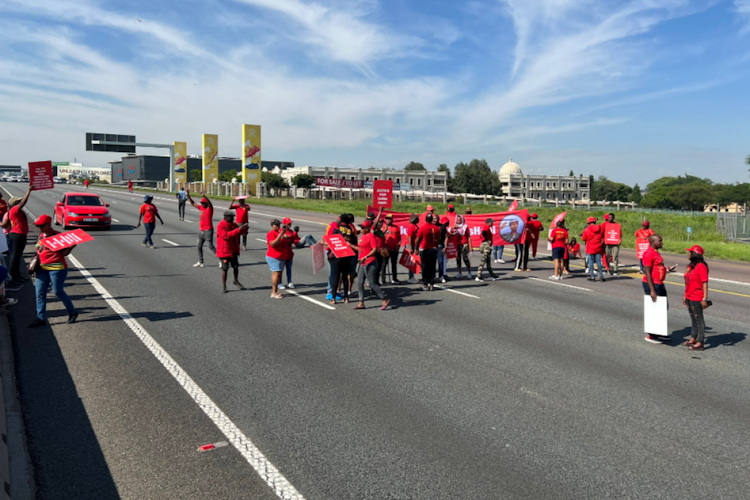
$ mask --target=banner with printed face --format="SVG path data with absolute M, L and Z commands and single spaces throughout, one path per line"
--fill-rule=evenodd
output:
M 203 158 L 202 165 L 202 182 L 207 183 L 211 183 L 214 179 L 218 179 L 219 174 L 218 169 L 218 136 L 214 134 L 203 134 L 202 139 L 202 154 Z
M 93 240 L 95 239 L 82 229 L 77 229 L 75 230 L 66 232 L 43 238 L 39 243 L 54 251 L 60 250 Z
M 604 232 L 604 243 L 610 245 L 619 245 L 621 242 L 621 227 L 619 223 L 607 222 L 602 225 Z
M 323 236 L 324 240 L 327 242 L 329 247 L 335 256 L 335 257 L 340 258 L 345 257 L 354 256 L 355 254 L 354 250 L 349 246 L 343 236 L 339 234 L 332 235 L 327 235 Z
M 174 142 L 174 164 L 175 174 L 174 174 L 176 183 L 181 185 L 188 182 L 187 161 L 187 146 L 186 142 Z
M 314 245 L 312 245 L 311 250 L 313 266 L 313 273 L 316 274 L 324 268 L 326 259 L 325 256 L 325 247 L 322 242 L 319 242 Z
M 500 246 L 510 244 L 520 244 L 525 242 L 525 229 L 529 211 L 525 209 L 520 211 L 488 214 L 470 214 L 464 215 L 446 214 L 452 222 L 450 227 L 456 226 L 456 222 L 460 216 L 471 237 L 472 246 L 477 249 L 481 243 L 481 232 L 485 224 L 485 220 L 489 218 L 494 219 L 491 229 L 493 236 L 493 246 Z M 411 214 L 382 210 L 383 217 L 388 214 L 393 214 L 394 224 L 400 226 L 402 245 L 409 245 L 408 229 L 411 224 L 409 220 Z M 419 218 L 418 225 L 424 224 L 425 213 L 417 214 Z M 378 209 L 368 205 L 366 213 L 377 213 Z
M 53 166 L 51 161 L 42 161 L 38 162 L 28 162 L 29 170 L 30 182 L 34 189 L 35 190 L 51 189 L 54 188 L 53 171 Z
M 249 184 L 249 190 L 251 194 L 255 195 L 256 183 L 261 181 L 261 126 L 244 124 L 242 127 L 242 148 L 243 152 L 242 159 L 242 181 Z
M 373 186 L 373 206 L 376 208 L 392 208 L 393 181 L 381 180 L 375 180 Z

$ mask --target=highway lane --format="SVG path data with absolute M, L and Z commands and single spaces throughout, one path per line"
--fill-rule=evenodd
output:
M 732 294 L 708 313 L 713 336 L 724 343 L 697 355 L 678 347 L 650 345 L 642 341 L 639 283 L 627 278 L 602 285 L 576 278 L 557 284 L 506 271 L 500 283 L 451 282 L 447 285 L 474 297 L 442 291 L 428 293 L 406 286 L 388 288 L 397 298 L 394 311 L 353 311 L 341 304 L 333 311 L 292 296 L 278 302 L 269 299 L 270 279 L 261 242 L 270 216 L 284 211 L 255 206 L 251 251 L 242 256 L 241 279 L 251 290 L 220 295 L 219 268 L 194 269 L 197 223 L 177 222 L 176 207 L 169 198 L 156 201 L 167 224 L 157 227 L 156 237 L 179 243 L 150 251 L 139 246 L 144 233 L 117 226 L 111 233 L 93 233 L 97 241 L 78 247 L 74 254 L 307 498 L 600 498 L 604 496 L 658 496 L 666 498 L 742 497 L 747 488 L 749 384 L 746 299 Z M 228 485 L 209 498 L 246 498 L 244 487 L 269 494 L 239 454 L 227 448 L 199 455 L 178 436 L 211 434 L 210 424 L 175 384 L 76 272 L 69 292 L 91 306 L 75 327 L 54 323 L 52 329 L 90 425 L 114 484 L 122 497 L 134 498 L 144 491 L 178 491 L 175 483 Z M 140 410 L 139 394 L 112 392 L 124 376 L 150 397 L 145 422 L 164 423 L 159 436 L 173 446 L 132 446 L 124 459 L 118 445 L 134 437 Z M 312 276 L 308 250 L 298 250 L 294 277 L 300 291 L 320 300 L 325 276 Z M 112 213 L 122 226 L 135 223 L 141 198 L 113 192 Z M 686 336 L 687 315 L 673 300 L 670 321 L 678 341 Z M 304 232 L 320 232 L 325 215 L 296 215 Z M 33 192 L 30 212 L 48 211 L 54 196 Z M 155 482 L 138 480 L 142 455 Z M 541 269 L 529 274 L 546 280 L 550 264 L 535 262 Z M 241 489 L 219 480 L 225 473 L 241 479 Z M 219 465 L 202 462 L 212 453 L 227 460 Z M 177 458 L 193 460 L 184 474 Z M 698 463 L 699 475 L 685 474 Z M 680 286 L 672 285 L 669 292 L 676 297 Z M 29 358 L 28 370 L 38 369 Z

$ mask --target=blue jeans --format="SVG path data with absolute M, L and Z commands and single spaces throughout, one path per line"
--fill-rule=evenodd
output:
M 155 222 L 151 222 L 147 223 L 144 222 L 144 226 L 146 231 L 146 235 L 143 241 L 143 243 L 151 246 L 154 246 L 152 239 L 152 235 L 154 231 L 155 227 Z
M 293 260 L 289 259 L 285 261 L 285 265 L 287 278 L 287 284 L 292 283 L 292 270 Z
M 493 246 L 493 255 L 494 255 L 493 259 L 496 260 L 503 260 L 504 246 L 502 245 L 500 246 Z
M 69 297 L 64 290 L 64 284 L 68 272 L 67 269 L 52 271 L 42 270 L 36 271 L 36 279 L 35 283 L 36 293 L 36 300 L 37 316 L 39 320 L 46 320 L 46 313 L 47 291 L 50 281 L 52 285 L 52 290 L 54 293 L 67 309 L 69 315 L 75 314 L 76 310 Z
M 589 269 L 591 278 L 595 278 L 594 265 L 595 263 L 597 266 L 600 279 L 603 279 L 603 271 L 602 254 L 595 254 L 593 255 L 589 254 L 588 257 L 589 257 L 590 265 Z

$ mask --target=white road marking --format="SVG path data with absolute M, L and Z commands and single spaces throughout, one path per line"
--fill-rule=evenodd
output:
M 528 279 L 532 279 L 537 281 L 555 285 L 567 287 L 576 289 L 589 292 L 592 292 L 593 290 L 586 288 L 565 284 L 558 281 L 550 281 L 535 277 L 531 277 Z
M 436 288 L 468 297 L 477 299 L 481 299 L 479 296 L 473 295 L 463 292 L 452 289 L 448 287 L 438 285 L 434 285 L 435 287 Z
M 294 290 L 286 289 L 284 291 L 292 294 L 310 302 L 330 310 L 335 310 L 335 307 L 304 295 L 300 294 Z
M 162 241 L 163 241 L 174 246 L 179 246 L 179 244 L 166 239 L 162 239 Z
M 258 238 L 254 238 L 258 241 L 260 241 L 264 243 L 267 243 L 267 241 L 263 239 Z
M 304 219 L 293 219 L 294 222 L 294 220 L 299 221 L 326 226 L 329 223 L 323 223 L 315 221 L 312 221 Z M 254 211 L 253 212 L 253 213 L 259 215 L 268 217 L 273 218 L 277 218 L 280 216 L 274 215 L 266 214 Z
M 155 340 L 83 266 L 75 257 L 69 256 L 70 260 L 107 303 L 120 317 L 133 332 L 152 353 L 230 442 L 240 453 L 279 498 L 293 500 L 304 500 L 304 498 L 294 487 L 264 455 L 176 362 Z
M 115 222 L 119 223 L 120 221 L 116 219 L 112 218 L 114 219 L 110 219 L 114 222 Z
M 183 220 L 190 223 L 192 223 L 195 221 L 184 219 Z
M 258 224 L 258 222 L 253 220 L 249 220 L 248 218 L 248 222 L 251 223 Z

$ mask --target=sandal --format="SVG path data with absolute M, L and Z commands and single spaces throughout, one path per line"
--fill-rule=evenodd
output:
M 692 351 L 702 351 L 704 350 L 704 346 L 703 345 L 699 343 L 695 343 L 695 344 L 689 346 L 688 349 Z
M 282 299 L 285 297 L 282 294 L 278 293 L 274 294 L 272 293 L 270 297 L 276 299 Z
M 691 340 L 683 342 L 679 345 L 684 346 L 688 346 L 688 347 L 697 343 L 694 339 L 691 339 Z
M 390 299 L 387 299 L 382 305 L 380 309 L 382 311 L 386 309 L 390 303 L 391 302 Z
M 337 303 L 337 302 L 334 298 L 332 301 L 331 299 L 329 303 L 332 305 L 336 305 Z
M 362 310 L 367 308 L 363 305 L 358 305 L 352 308 L 355 310 Z

